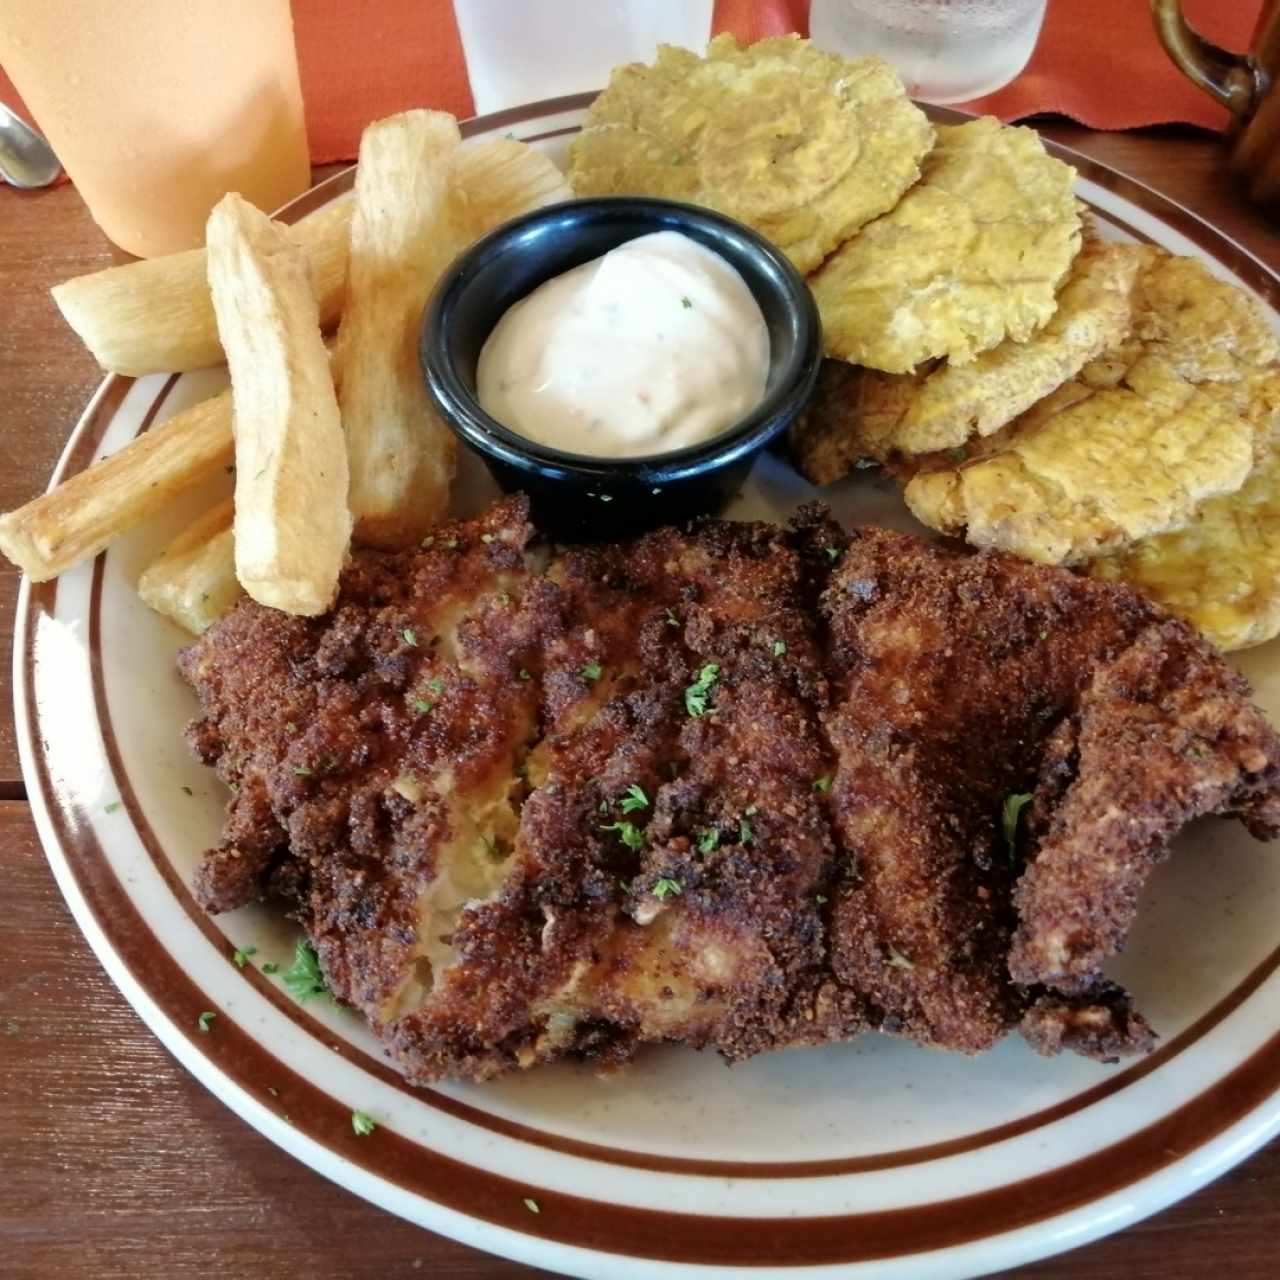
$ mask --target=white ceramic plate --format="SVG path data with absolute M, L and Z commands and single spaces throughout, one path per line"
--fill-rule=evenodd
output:
M 17 716 L 25 777 L 47 856 L 78 922 L 116 983 L 159 1037 L 208 1087 L 268 1137 L 335 1181 L 407 1219 L 494 1252 L 578 1276 L 804 1275 L 962 1277 L 1009 1267 L 1111 1232 L 1195 1189 L 1259 1146 L 1280 1127 L 1280 860 L 1229 823 L 1197 825 L 1153 880 L 1131 946 L 1115 970 L 1163 1038 L 1152 1057 L 1118 1068 L 1069 1057 L 1045 1061 L 1015 1039 L 972 1061 L 872 1035 L 851 1044 L 763 1057 L 728 1071 L 717 1058 L 677 1049 L 646 1051 L 628 1073 L 607 1083 L 569 1064 L 488 1085 L 411 1090 L 390 1070 L 357 1018 L 330 1007 L 299 1006 L 255 964 L 288 964 L 292 938 L 281 922 L 257 907 L 209 920 L 185 888 L 200 852 L 218 839 L 223 797 L 219 783 L 189 756 L 179 732 L 197 705 L 173 668 L 184 635 L 139 604 L 132 589 L 141 565 L 230 482 L 221 478 L 83 568 L 21 593 L 15 647 Z M 1280 280 L 1238 246 L 1164 198 L 1086 159 L 1065 154 L 1081 171 L 1080 191 L 1115 237 L 1148 239 L 1191 255 L 1277 304 Z M 53 480 L 70 475 L 223 384 L 221 370 L 178 377 L 108 378 L 72 436 Z M 582 119 L 587 96 L 534 105 L 470 122 L 469 137 L 513 133 L 561 155 Z M 763 458 L 733 515 L 782 517 L 813 492 L 776 458 Z M 823 494 L 844 520 L 912 525 L 891 489 L 865 477 Z M 1273 719 L 1280 721 L 1280 650 L 1273 644 L 1247 654 L 1242 664 Z M 323 183 L 285 213 L 294 219 L 350 192 L 350 172 Z M 477 508 L 492 491 L 474 468 L 459 489 L 462 509 Z M 349 1125 L 353 1108 L 377 1119 L 376 1134 L 358 1139 Z M 258 948 L 243 971 L 230 962 L 235 946 Z M 198 1013 L 218 1012 L 211 1032 L 197 1030 Z

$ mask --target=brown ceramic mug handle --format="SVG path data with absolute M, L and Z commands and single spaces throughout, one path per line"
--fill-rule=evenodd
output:
M 1258 94 L 1257 77 L 1253 63 L 1247 56 L 1226 51 L 1204 39 L 1185 21 L 1180 0 L 1150 0 L 1157 33 L 1166 51 L 1184 74 L 1237 116 L 1243 117 L 1252 113 Z

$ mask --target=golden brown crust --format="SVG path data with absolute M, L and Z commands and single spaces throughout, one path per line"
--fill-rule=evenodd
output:
M 1181 822 L 1200 812 L 1236 813 L 1259 835 L 1275 831 L 1280 746 L 1235 678 L 1200 640 L 1127 591 L 998 555 L 961 553 L 876 528 L 847 534 L 814 510 L 791 527 L 712 521 L 626 543 L 565 552 L 540 571 L 521 501 L 508 498 L 474 522 L 443 527 L 418 553 L 357 553 L 333 612 L 320 620 L 289 618 L 247 602 L 186 650 L 180 662 L 205 711 L 189 733 L 196 751 L 235 787 L 223 843 L 201 866 L 196 891 L 212 911 L 264 896 L 283 899 L 309 932 L 333 991 L 364 1014 L 410 1080 L 487 1076 L 573 1053 L 613 1065 L 654 1040 L 713 1047 L 730 1058 L 877 1029 L 972 1053 L 1019 1025 L 1038 1048 L 1109 1056 L 1146 1047 L 1142 1021 L 1096 972 L 1128 927 L 1123 910 Z M 1133 819 L 1111 865 L 1088 861 L 1098 804 L 1116 804 Z M 1036 793 L 1013 849 L 1002 831 L 1006 796 Z M 1071 964 L 1043 963 L 1065 920 L 1071 926 Z M 1172 743 L 1148 765 L 1136 743 Z M 1140 710 L 1119 705 L 1121 690 L 1142 690 Z

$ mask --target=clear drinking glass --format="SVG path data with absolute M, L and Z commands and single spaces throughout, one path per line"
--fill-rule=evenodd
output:
M 212 206 L 230 189 L 270 212 L 308 187 L 310 170 L 289 0 L 28 0 L 18 3 L 2 0 L 0 7 L 0 61 L 60 159 L 99 226 L 121 248 L 143 257 L 203 245 L 205 221 Z
M 1006 85 L 1022 71 L 1033 52 L 1044 17 L 1047 0 L 812 0 L 810 32 L 815 44 L 848 55 L 877 54 L 898 68 L 912 97 L 932 103 L 961 102 L 986 95 Z
M 659 43 L 677 44 L 702 53 L 710 34 L 713 0 L 528 0 L 455 0 L 454 8 L 464 49 L 476 111 L 483 113 L 535 100 L 604 88 L 615 65 L 635 61 L 652 62 Z

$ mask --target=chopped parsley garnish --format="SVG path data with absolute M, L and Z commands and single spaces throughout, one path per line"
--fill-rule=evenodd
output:
M 237 948 L 233 953 L 233 961 L 237 967 L 243 969 L 249 958 L 257 953 L 257 947 L 251 946 L 243 949 Z
M 435 540 L 434 535 L 428 535 L 422 539 L 419 545 L 422 548 L 428 548 L 432 546 Z
M 813 791 L 820 794 L 825 794 L 830 791 L 832 784 L 832 779 L 830 775 L 823 775 L 813 781 L 812 786 Z
M 718 829 L 713 827 L 708 829 L 699 837 L 697 845 L 699 851 L 704 854 L 712 852 L 718 847 L 720 840 L 720 833 Z
M 450 538 L 444 541 L 443 545 L 449 549 L 457 549 L 460 545 L 459 539 L 455 538 Z
M 623 814 L 642 810 L 649 805 L 648 797 L 641 787 L 636 784 L 632 784 L 628 787 L 619 807 Z
M 887 963 L 892 967 L 898 968 L 909 971 L 914 970 L 915 965 L 911 959 L 890 945 L 888 948 L 888 954 Z
M 183 784 L 179 788 L 186 796 L 193 796 L 193 791 L 190 786 Z
M 351 1116 L 352 1129 L 356 1135 L 361 1137 L 368 1136 L 374 1132 L 377 1126 L 371 1117 L 362 1111 L 354 1110 Z
M 602 672 L 602 666 L 597 662 L 593 660 L 584 665 L 580 670 L 580 674 L 582 678 L 590 682 L 594 682 L 600 679 Z
M 278 964 L 271 962 L 264 962 L 261 967 L 261 972 L 266 975 L 273 975 L 278 972 L 279 968 Z
M 745 816 L 739 821 L 739 839 L 740 843 L 745 844 L 751 843 L 754 838 L 754 829 Z
M 490 544 L 494 542 L 495 536 L 491 533 L 487 533 L 481 534 L 481 541 L 485 544 Z
M 685 704 L 688 715 L 699 718 L 707 712 L 707 699 L 712 687 L 718 679 L 720 668 L 716 663 L 703 665 L 699 673 L 698 679 L 685 690 Z
M 213 1011 L 204 1011 L 199 1014 L 197 1020 L 197 1024 L 200 1031 L 206 1033 L 209 1031 L 216 1015 Z
M 417 647 L 418 642 L 416 631 L 412 628 L 407 627 L 402 630 L 402 637 L 405 643 L 411 647 Z
M 1022 810 L 1031 799 L 1031 793 L 1013 793 L 1005 797 L 1002 808 L 1002 824 L 1005 843 L 1010 853 L 1016 852 L 1018 829 Z
M 317 953 L 311 943 L 304 938 L 296 944 L 293 965 L 284 973 L 283 980 L 290 993 L 302 1004 L 314 996 L 328 996 L 329 992 L 319 965 Z
M 827 896 L 822 894 L 817 894 L 814 901 L 819 905 L 825 905 L 829 900 Z
M 676 628 L 680 627 L 681 623 L 679 618 L 672 608 L 668 607 L 665 611 L 665 619 L 666 625 Z
M 638 851 L 643 847 L 644 841 L 643 833 L 635 824 L 625 821 L 621 821 L 602 826 L 601 830 L 607 832 L 616 832 L 622 843 L 631 850 Z
M 538 1203 L 534 1198 L 526 1197 L 523 1201 L 526 1208 L 533 1214 L 538 1215 L 541 1211 Z
M 307 766 L 300 765 L 293 767 L 292 772 L 296 775 L 304 777 L 311 776 L 313 772 L 311 768 Z
M 672 895 L 680 895 L 682 891 L 682 886 L 679 880 L 662 876 L 655 884 L 651 892 L 655 897 L 662 899 Z
M 426 682 L 426 687 L 428 691 L 434 694 L 439 695 L 444 692 L 444 682 L 438 678 L 432 678 Z
M 291 733 L 297 732 L 297 724 L 289 720 L 285 725 L 286 730 Z
M 785 642 L 780 640 L 775 640 L 772 645 L 772 653 L 774 657 L 784 656 L 787 652 L 787 646 Z
M 693 306 L 692 300 L 687 296 L 682 296 L 681 301 L 682 307 L 685 309 L 691 309 Z
M 510 605 L 512 601 L 512 597 L 507 591 L 503 590 L 498 593 L 497 598 L 499 602 L 502 606 L 506 606 Z
M 824 547 L 824 552 L 833 563 L 839 559 L 843 553 L 841 549 L 834 547 Z
M 120 809 L 122 801 L 116 800 L 106 804 L 103 811 L 109 814 L 113 813 Z
M 425 714 L 431 711 L 434 707 L 434 703 L 420 698 L 413 699 L 413 705 L 416 711 L 421 714 Z
M 526 669 L 522 668 L 517 675 L 519 679 L 526 682 L 532 679 L 531 673 Z

